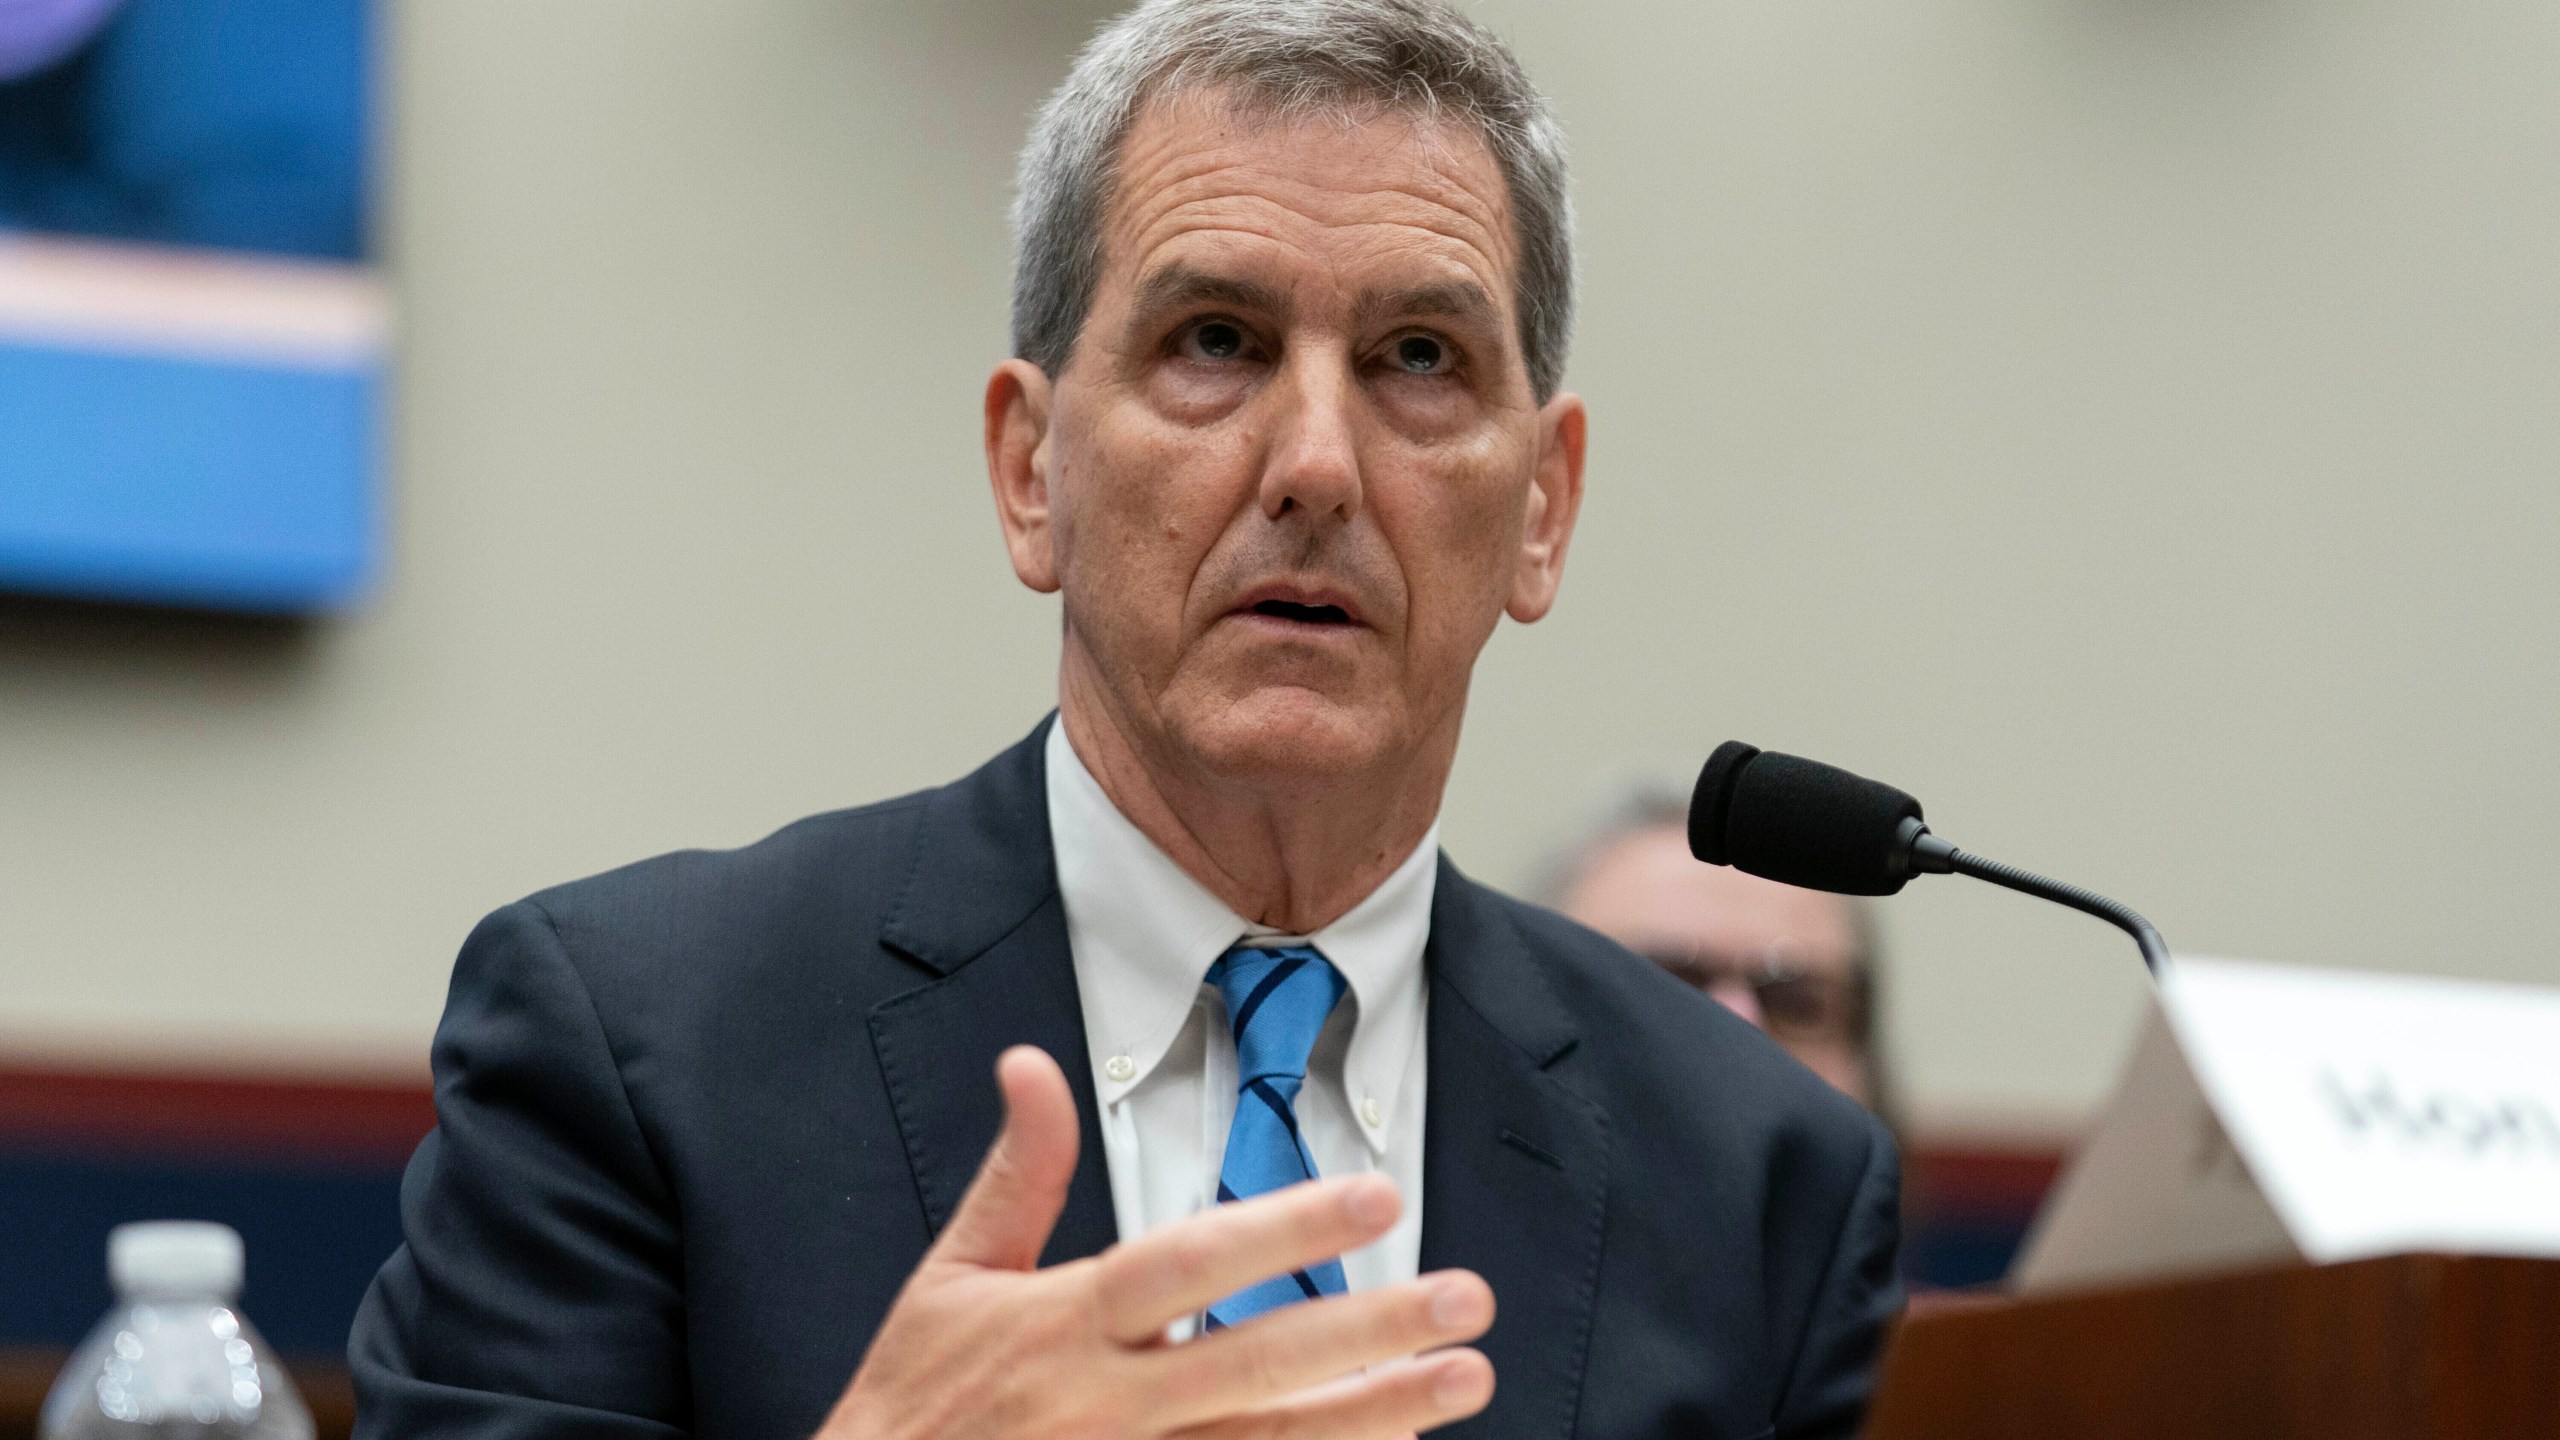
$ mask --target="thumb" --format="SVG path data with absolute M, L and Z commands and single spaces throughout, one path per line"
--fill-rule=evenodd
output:
M 1048 1054 L 1032 1046 L 1015 1046 L 1000 1056 L 995 1072 L 1005 1100 L 1006 1122 L 934 1249 L 935 1259 L 984 1267 L 1029 1271 L 1033 1268 L 1063 1208 L 1079 1149 L 1079 1126 L 1074 1100 L 1062 1070 Z

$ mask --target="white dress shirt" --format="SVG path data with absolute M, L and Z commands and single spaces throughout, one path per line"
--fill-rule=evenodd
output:
M 1222 995 L 1204 980 L 1209 967 L 1237 941 L 1314 946 L 1344 975 L 1349 987 L 1316 1039 L 1296 1109 L 1302 1136 L 1323 1177 L 1374 1171 L 1392 1179 L 1404 1198 L 1401 1219 L 1383 1239 L 1341 1258 L 1352 1291 L 1413 1279 L 1419 1267 L 1427 1048 L 1424 955 L 1437 870 L 1437 824 L 1400 866 L 1350 912 L 1311 936 L 1289 936 L 1243 920 L 1180 868 L 1118 810 L 1073 750 L 1062 720 L 1053 723 L 1045 746 L 1048 815 L 1096 1089 L 1118 1233 L 1125 1240 L 1213 1205 L 1237 1094 L 1237 1060 Z

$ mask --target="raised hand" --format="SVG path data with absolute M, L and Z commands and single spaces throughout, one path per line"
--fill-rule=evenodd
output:
M 998 1061 L 1007 1121 L 949 1224 L 903 1288 L 820 1440 L 1123 1440 L 1123 1436 L 1192 1440 L 1383 1440 L 1465 1418 L 1491 1399 L 1492 1366 L 1474 1349 L 1442 1349 L 1482 1335 L 1494 1318 L 1493 1294 L 1472 1272 L 1445 1271 L 1405 1284 L 1296 1304 L 1178 1346 L 1165 1341 L 1168 1326 L 1247 1285 L 1369 1244 L 1392 1228 L 1402 1204 L 1391 1182 L 1372 1175 L 1320 1180 L 1194 1215 L 1088 1259 L 1039 1270 L 1036 1261 L 1062 1209 L 1078 1153 L 1078 1120 L 1064 1075 L 1043 1051 L 1017 1046 Z

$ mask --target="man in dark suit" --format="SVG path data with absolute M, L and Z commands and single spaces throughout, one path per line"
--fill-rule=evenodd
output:
M 1895 1157 L 1880 1128 L 1735 1016 L 1597 935 L 1472 883 L 1438 857 L 1436 819 L 1475 658 L 1503 614 L 1534 622 L 1553 604 L 1581 492 L 1585 412 L 1560 386 L 1572 277 L 1560 136 L 1509 52 L 1442 0 L 1153 0 L 1099 35 L 1034 127 L 1017 204 L 1016 351 L 986 390 L 988 470 L 1016 575 L 1064 601 L 1059 715 L 954 786 L 802 823 L 737 853 L 674 855 L 538 895 L 491 916 L 465 945 L 436 1049 L 439 1122 L 403 1187 L 406 1242 L 370 1292 L 350 1345 L 366 1435 L 1290 1436 L 1821 1437 L 1854 1430 L 1893 1289 Z

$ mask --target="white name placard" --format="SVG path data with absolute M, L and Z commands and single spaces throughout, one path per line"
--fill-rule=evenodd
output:
M 2037 1292 L 2298 1259 L 2321 1263 L 2412 1251 L 2560 1257 L 2560 989 L 2339 971 L 2191 957 L 2170 966 L 2123 1080 L 2092 1135 L 2049 1197 L 2010 1277 L 2013 1288 Z

